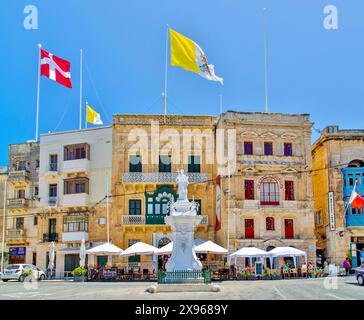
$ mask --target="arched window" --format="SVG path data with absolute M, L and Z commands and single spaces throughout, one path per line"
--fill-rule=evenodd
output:
M 164 247 L 166 245 L 172 241 L 168 238 L 166 237 L 161 238 L 158 242 L 158 248 Z
M 272 178 L 266 178 L 261 182 L 260 189 L 260 201 L 261 205 L 279 205 L 279 186 L 277 182 L 277 181 Z
M 353 159 L 350 163 L 349 161 L 348 167 L 364 167 L 364 161 L 356 159 L 354 161 Z
M 275 226 L 274 219 L 273 217 L 267 217 L 266 220 L 266 230 L 269 231 L 273 231 L 275 230 Z

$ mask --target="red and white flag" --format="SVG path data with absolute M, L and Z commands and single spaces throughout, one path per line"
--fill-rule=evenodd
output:
M 41 49 L 41 75 L 49 78 L 69 88 L 73 88 L 70 80 L 71 76 L 70 71 L 70 62 L 54 55 L 50 53 L 43 49 Z
M 355 189 L 355 185 L 354 187 L 352 193 L 349 200 L 350 205 L 355 208 L 360 210 L 364 205 L 364 200 L 360 195 L 356 193 Z

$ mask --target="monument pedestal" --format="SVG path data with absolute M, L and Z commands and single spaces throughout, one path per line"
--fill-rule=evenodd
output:
M 172 254 L 166 265 L 166 272 L 179 271 L 200 271 L 202 268 L 202 264 L 198 259 L 193 248 L 194 246 L 194 230 L 195 226 L 201 222 L 202 217 L 195 215 L 196 216 L 190 215 L 176 215 L 172 216 L 167 216 L 165 219 L 166 224 L 170 224 L 172 228 L 173 248 Z

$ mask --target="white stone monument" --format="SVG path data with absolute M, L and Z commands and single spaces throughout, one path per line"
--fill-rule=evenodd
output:
M 202 216 L 197 215 L 198 203 L 189 201 L 187 195 L 187 189 L 189 182 L 188 177 L 181 168 L 176 179 L 178 186 L 178 201 L 170 203 L 170 215 L 165 218 L 165 223 L 172 226 L 173 248 L 172 253 L 170 258 L 166 264 L 166 272 L 177 271 L 198 271 L 202 269 L 202 265 L 197 257 L 193 248 L 194 246 L 194 232 L 195 226 L 201 222 Z

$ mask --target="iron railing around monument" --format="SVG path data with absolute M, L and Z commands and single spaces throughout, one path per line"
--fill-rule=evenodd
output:
M 173 271 L 169 272 L 163 271 L 158 271 L 157 278 L 157 280 L 158 284 L 177 283 L 189 283 L 202 282 L 206 284 L 210 284 L 211 282 L 211 271 L 209 270 L 204 270 L 200 271 L 196 270 L 191 271 L 188 270 L 184 271 Z

